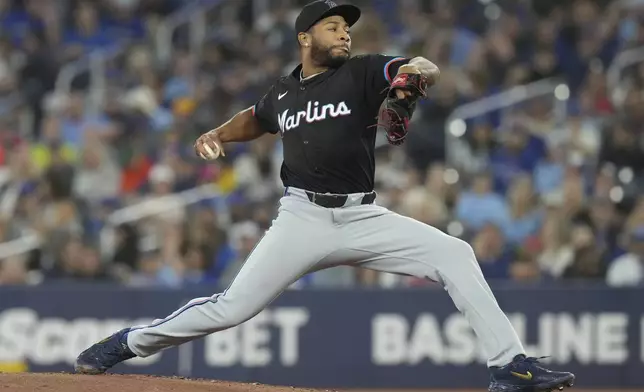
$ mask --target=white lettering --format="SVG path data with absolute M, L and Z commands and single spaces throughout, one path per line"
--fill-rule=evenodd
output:
M 247 322 L 235 327 L 209 335 L 205 338 L 205 361 L 209 366 L 218 367 L 228 367 L 238 365 L 249 367 L 261 367 L 270 365 L 277 356 L 282 366 L 294 366 L 299 361 L 299 331 L 308 321 L 310 316 L 306 308 L 277 308 L 273 310 L 264 310 Z M 279 328 L 279 353 L 273 353 L 269 345 L 272 337 L 271 327 Z
M 417 365 L 425 360 L 438 364 L 462 365 L 476 362 L 485 363 L 488 359 L 483 349 L 484 343 L 477 338 L 466 319 L 459 313 L 450 314 L 442 324 L 433 314 L 422 313 L 414 320 L 410 320 L 399 314 L 377 314 L 372 321 L 372 360 L 374 364 L 384 366 Z M 526 344 L 526 353 L 530 356 L 550 356 L 542 362 L 570 363 L 574 361 L 584 364 L 622 364 L 628 359 L 628 315 L 620 313 L 585 313 L 576 315 L 571 313 L 545 313 L 530 324 L 524 314 L 507 315 L 522 342 L 527 342 L 527 336 L 537 340 L 531 345 Z M 526 327 L 533 324 L 537 329 L 529 334 Z M 641 332 L 644 337 L 644 316 L 641 320 Z M 642 361 L 644 362 L 644 338 L 641 348 Z
M 407 346 L 406 342 L 409 326 L 407 321 L 404 316 L 396 314 L 378 314 L 372 320 L 372 347 L 371 352 L 372 362 L 377 365 L 397 365 L 401 364 L 406 360 L 407 350 Z
M 208 335 L 205 340 L 205 361 L 209 366 L 224 367 L 232 366 L 238 362 L 239 362 L 239 351 L 238 327 L 233 328 L 221 331 Z
M 286 129 L 289 130 L 295 128 L 295 117 L 293 116 L 289 116 L 286 120 Z
M 44 365 L 51 365 L 57 363 L 59 359 L 65 357 L 64 345 L 66 330 L 65 328 L 66 324 L 65 320 L 61 319 L 50 319 L 49 322 L 48 328 L 42 328 L 38 329 L 33 338 L 32 354 L 31 357 L 34 361 Z
M 347 115 L 351 113 L 351 111 L 346 105 L 344 102 L 340 102 L 340 103 L 337 108 L 335 108 L 332 112 L 332 117 L 336 117 L 343 116 Z
M 322 113 L 321 115 L 326 118 L 327 114 L 328 115 L 330 116 L 331 113 L 334 109 L 334 105 L 330 104 L 327 104 L 322 107 Z
M 598 316 L 597 321 L 597 334 L 596 339 L 597 345 L 596 349 L 597 363 L 602 364 L 621 364 L 628 358 L 628 350 L 626 345 L 628 337 L 627 335 L 628 317 L 626 314 L 618 313 L 603 313 Z
M 243 357 L 242 362 L 244 366 L 253 367 L 258 367 L 265 366 L 271 362 L 271 352 L 266 346 L 270 340 L 271 336 L 267 326 L 268 316 L 265 312 L 260 314 L 240 326 L 243 338 L 241 342 Z
M 445 362 L 444 346 L 441 335 L 440 328 L 436 319 L 432 315 L 424 314 L 419 317 L 414 326 L 409 345 L 409 356 L 408 360 L 411 365 L 415 365 L 419 363 L 424 359 L 428 359 L 434 363 L 441 364 Z
M 478 345 L 477 339 L 466 318 L 459 314 L 452 314 L 447 319 L 445 323 L 445 335 L 446 339 L 449 344 L 447 352 L 447 359 L 449 363 L 458 364 L 468 364 L 475 360 L 480 352 Z
M 557 336 L 557 316 L 551 313 L 545 313 L 538 319 L 538 342 L 536 346 L 536 353 L 542 353 L 538 355 L 551 355 L 549 354 L 542 354 L 545 353 L 553 353 L 556 345 L 555 337 Z
M 306 115 L 306 119 L 307 123 L 312 123 L 318 121 L 315 117 L 315 116 L 311 109 L 312 109 L 312 102 L 310 101 L 307 102 Z
M 151 319 L 137 320 L 133 322 L 118 319 L 106 320 L 100 320 L 92 318 L 84 318 L 69 320 L 58 318 L 44 318 L 40 319 L 34 310 L 27 308 L 12 308 L 0 312 L 0 361 L 17 361 L 28 360 L 37 365 L 45 366 L 63 363 L 71 365 L 79 353 L 92 344 L 127 326 L 150 323 Z M 145 358 L 138 358 L 127 361 L 126 365 L 145 365 L 153 363 L 159 360 L 161 353 Z
M 348 107 L 345 102 L 341 102 L 336 105 L 332 104 L 326 104 L 321 107 L 319 102 L 314 102 L 308 101 L 306 105 L 306 110 L 298 111 L 293 114 L 289 114 L 289 109 L 287 109 L 277 115 L 278 121 L 278 125 L 282 133 L 282 134 L 300 126 L 300 122 L 303 118 L 308 123 L 312 123 L 326 120 L 329 116 L 334 118 L 351 114 L 351 111 Z
M 577 359 L 580 363 L 587 364 L 592 361 L 593 321 L 593 316 L 589 314 L 582 314 L 577 321 L 571 314 L 561 314 L 558 318 L 558 341 L 554 348 L 556 352 L 557 359 L 563 363 L 570 362 L 573 358 Z
M 320 108 L 318 107 L 319 103 L 319 102 L 316 101 L 314 104 L 315 105 L 314 112 L 314 117 L 316 121 L 320 121 L 326 118 L 326 116 L 323 116 L 321 111 L 320 113 Z
M 299 125 L 302 119 L 304 119 L 306 117 L 306 113 L 304 112 L 298 112 L 296 124 L 296 127 L 299 127 Z
M 278 125 L 280 129 L 282 132 L 283 134 L 286 130 L 286 126 L 285 125 L 287 116 L 288 116 L 289 109 L 286 110 L 285 110 L 280 114 L 278 114 Z
M 299 361 L 299 330 L 308 323 L 309 317 L 309 312 L 304 308 L 279 308 L 274 311 L 274 322 L 280 329 L 280 359 L 283 366 L 293 366 Z
M 26 308 L 16 308 L 3 311 L 0 315 L 0 361 L 5 362 L 10 362 L 23 360 L 27 356 L 32 333 L 38 321 L 38 316 L 33 310 Z

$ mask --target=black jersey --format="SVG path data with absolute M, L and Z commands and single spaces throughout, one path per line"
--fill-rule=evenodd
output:
M 365 55 L 351 58 L 340 67 L 328 70 L 309 79 L 301 80 L 301 64 L 292 73 L 279 79 L 253 107 L 253 112 L 265 131 L 275 134 L 279 132 L 282 138 L 284 159 L 281 170 L 281 178 L 285 186 L 291 186 L 315 192 L 343 194 L 374 191 L 375 161 L 374 155 L 376 134 L 375 125 L 379 107 L 385 97 L 385 91 L 401 65 L 408 63 L 408 58 L 379 55 Z

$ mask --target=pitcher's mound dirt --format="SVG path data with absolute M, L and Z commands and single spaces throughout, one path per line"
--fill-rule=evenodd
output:
M 50 374 L 46 373 L 0 373 L 0 392 L 328 392 L 338 392 L 324 389 L 319 390 L 269 386 L 256 384 L 247 384 L 208 380 L 196 380 L 150 376 L 111 374 L 92 376 L 63 373 Z M 354 390 L 349 392 L 423 392 L 418 390 L 394 390 L 375 389 L 371 390 Z M 483 387 L 476 390 L 433 390 L 433 392 L 482 392 L 487 389 Z M 577 392 L 614 392 L 617 390 L 587 390 L 572 388 L 564 391 Z M 617 389 L 621 392 L 644 392 L 644 390 L 627 390 Z
M 123 375 L 111 374 L 92 376 L 61 373 L 57 374 L 35 373 L 11 373 L 4 374 L 0 373 L 0 392 L 207 392 L 309 392 L 314 391 L 309 389 L 298 389 L 287 387 L 276 387 L 252 384 L 244 384 L 205 380 L 190 380 L 178 378 L 168 378 L 133 375 Z

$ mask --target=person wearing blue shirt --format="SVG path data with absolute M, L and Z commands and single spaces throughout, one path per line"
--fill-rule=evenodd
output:
M 113 45 L 115 40 L 106 33 L 99 18 L 97 9 L 89 3 L 82 2 L 75 11 L 74 16 L 74 26 L 66 31 L 63 38 L 63 44 L 67 47 L 68 51 L 72 51 L 72 55 L 76 55 L 78 51 L 87 53 L 95 49 L 106 49 Z
M 543 220 L 544 212 L 537 204 L 537 197 L 534 192 L 531 177 L 528 173 L 515 179 L 512 184 L 508 193 L 510 218 L 507 226 L 504 227 L 505 234 L 509 242 L 518 244 L 522 242 L 530 236 L 538 232 Z
M 463 192 L 456 204 L 455 210 L 456 216 L 464 225 L 470 229 L 477 230 L 481 228 L 487 223 L 492 223 L 501 227 L 506 227 L 510 220 L 508 206 L 504 197 L 492 191 L 492 179 L 490 173 L 479 173 L 473 180 L 473 184 L 470 190 Z
M 507 131 L 503 137 L 504 143 L 491 154 L 490 161 L 495 177 L 495 190 L 501 193 L 505 193 L 511 181 L 517 176 L 525 172 L 532 173 L 537 164 L 545 154 L 546 149 L 543 140 L 528 134 L 528 131 L 520 128 L 515 128 Z

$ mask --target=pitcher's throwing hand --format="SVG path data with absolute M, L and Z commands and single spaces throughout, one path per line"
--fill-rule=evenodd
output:
M 225 157 L 225 153 L 223 148 L 223 144 L 220 139 L 215 130 L 212 130 L 200 136 L 195 143 L 194 146 L 196 154 L 203 159 L 208 160 L 212 160 L 217 159 L 220 155 Z

